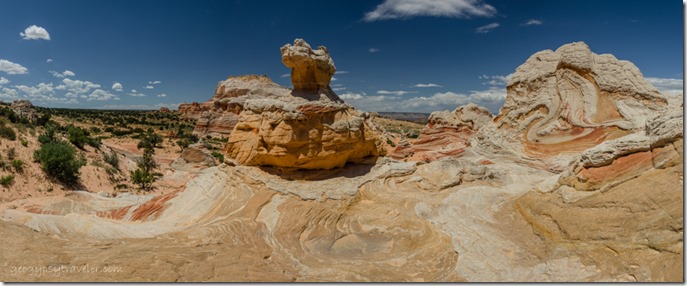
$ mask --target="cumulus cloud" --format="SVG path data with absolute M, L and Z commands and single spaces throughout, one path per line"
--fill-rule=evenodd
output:
M 493 23 L 478 27 L 475 31 L 477 33 L 485 34 L 500 26 L 500 24 L 498 23 Z
M 665 94 L 674 95 L 683 95 L 683 79 L 665 78 L 647 77 L 646 80 L 654 86 L 660 91 Z
M 379 49 L 377 48 L 371 48 L 367 51 L 370 53 L 376 53 L 382 50 Z
M 49 58 L 45 61 L 48 63 L 54 62 L 53 61 L 53 59 Z
M 535 19 L 530 19 L 528 20 L 522 24 L 520 25 L 524 26 L 528 26 L 539 25 L 543 24 L 543 21 Z
M 16 74 L 25 74 L 29 71 L 28 70 L 27 68 L 21 65 L 4 59 L 0 59 L 0 71 L 9 74 L 13 75 Z
M 357 93 L 348 92 L 340 95 L 339 96 L 340 98 L 344 100 L 359 100 L 363 98 L 363 94 Z
M 513 73 L 504 76 L 502 75 L 482 75 L 478 77 L 479 79 L 486 80 L 483 84 L 485 85 L 498 86 L 505 86 L 510 78 L 513 76 Z
M 111 89 L 115 91 L 123 91 L 123 87 L 121 83 L 117 82 L 116 82 L 112 85 Z
M 54 77 L 61 78 L 72 76 L 72 77 L 75 76 L 75 73 L 69 70 L 65 70 L 65 71 L 61 73 L 54 71 L 49 71 Z
M 405 19 L 422 16 L 461 18 L 482 17 L 493 17 L 497 12 L 496 8 L 479 0 L 433 0 L 429 1 L 425 0 L 386 0 L 372 11 L 365 13 L 363 20 L 367 22 L 371 22 L 380 20 L 401 19 Z
M 135 89 L 132 89 L 131 93 L 129 93 L 130 96 L 137 97 L 145 97 L 146 95 L 142 93 L 137 92 Z
M 7 79 L 3 77 L 0 77 L 0 85 L 2 85 L 10 83 L 11 82 Z
M 18 93 L 16 89 L 9 88 L 5 87 L 1 87 L 3 88 L 0 88 L 0 98 L 7 99 L 14 99 L 18 98 Z
M 441 87 L 443 86 L 433 83 L 429 83 L 427 84 L 415 84 L 414 87 L 421 88 L 426 88 L 437 87 Z
M 163 93 L 164 94 L 158 94 L 157 97 L 167 97 L 167 95 Z
M 401 96 L 406 94 L 417 93 L 417 91 L 392 91 L 382 90 L 378 90 L 377 92 L 378 94 L 387 95 L 392 95 Z
M 93 83 L 89 81 L 73 80 L 68 78 L 64 78 L 62 82 L 63 84 L 57 86 L 56 89 L 61 90 L 65 90 L 69 93 L 74 94 L 83 94 L 88 93 L 90 90 L 102 87 L 98 84 Z
M 159 109 L 163 107 L 169 108 L 171 110 L 177 110 L 180 103 L 157 103 L 159 104 L 149 105 L 145 105 L 141 104 L 135 105 L 112 105 L 114 104 L 101 106 L 100 109 L 128 110 L 130 109 L 137 110 L 155 110 Z
M 41 39 L 46 40 L 50 40 L 50 36 L 46 29 L 43 28 L 35 25 L 33 25 L 27 28 L 26 28 L 24 32 L 20 32 L 20 36 L 21 36 L 26 40 L 39 40 Z
M 145 89 L 153 89 L 156 87 L 149 85 L 147 86 L 142 87 Z
M 117 96 L 101 89 L 96 89 L 85 97 L 87 101 L 91 101 L 95 100 L 100 101 L 114 100 L 118 99 Z
M 150 81 L 147 83 L 153 85 L 157 84 L 161 84 L 161 81 L 157 81 L 158 80 L 154 81 Z

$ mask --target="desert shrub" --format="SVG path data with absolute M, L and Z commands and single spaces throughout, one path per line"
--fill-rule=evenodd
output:
M 76 149 L 68 143 L 60 141 L 61 142 L 49 142 L 40 146 L 42 147 L 33 154 L 36 161 L 40 162 L 42 169 L 50 176 L 66 184 L 72 184 L 77 182 L 79 178 L 79 171 L 81 167 L 85 165 L 85 160 L 79 156 Z
M 25 147 L 27 147 L 29 142 L 28 141 L 28 140 L 22 138 L 21 141 L 21 145 Z
M 14 147 L 12 147 L 7 150 L 7 156 L 9 160 L 14 160 L 16 157 L 16 151 Z
M 41 134 L 38 136 L 38 140 L 41 144 L 45 144 L 51 142 L 55 142 L 57 141 L 57 137 L 58 125 L 49 123 L 45 125 L 45 132 Z
M 211 155 L 216 158 L 222 163 L 224 162 L 224 155 L 218 152 L 212 152 Z
M 130 173 L 131 178 L 133 183 L 138 184 L 141 189 L 147 190 L 151 189 L 152 185 L 157 179 L 158 174 L 154 172 L 154 169 L 157 168 L 157 164 L 154 160 L 153 156 L 154 150 L 151 145 L 144 148 L 144 152 L 142 158 L 138 160 L 137 165 L 138 168 Z
M 80 127 L 73 126 L 72 124 L 67 127 L 68 140 L 75 146 L 80 149 L 84 149 L 85 143 L 97 149 L 100 147 L 100 141 L 91 137 L 90 138 L 90 133 L 86 130 Z
M 0 185 L 2 185 L 6 187 L 8 187 L 14 183 L 14 180 L 15 176 L 13 175 L 7 175 L 0 178 Z
M 12 160 L 11 163 L 12 167 L 16 170 L 15 171 L 20 173 L 24 171 L 23 170 L 24 163 L 22 160 L 14 159 L 16 160 Z
M 16 134 L 15 132 L 10 126 L 6 125 L 1 125 L 0 128 L 0 137 L 8 139 L 12 141 L 16 140 Z
M 156 134 L 152 128 L 149 128 L 146 133 L 145 133 L 140 136 L 140 140 L 137 146 L 138 149 L 155 148 L 159 147 L 159 146 L 163 141 L 163 137 L 158 134 Z
M 190 144 L 189 140 L 187 138 L 183 138 L 176 141 L 176 145 L 180 147 L 182 151 L 187 148 Z
M 44 126 L 49 122 L 51 118 L 51 114 L 47 113 L 45 113 L 38 117 L 35 123 L 38 126 Z
M 107 163 L 113 167 L 117 169 L 119 168 L 119 159 L 116 153 L 114 152 L 110 152 L 112 153 L 103 153 L 103 160 Z
M 96 134 L 102 133 L 102 130 L 99 128 L 95 126 L 91 126 L 93 127 L 90 127 L 90 132 Z

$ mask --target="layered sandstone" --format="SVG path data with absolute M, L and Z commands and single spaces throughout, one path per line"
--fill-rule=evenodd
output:
M 556 157 L 562 165 L 572 157 L 561 158 L 568 154 L 572 156 L 601 142 L 630 134 L 642 128 L 650 115 L 664 110 L 668 102 L 658 90 L 645 80 L 637 67 L 630 62 L 616 59 L 613 55 L 608 54 L 598 55 L 593 53 L 585 43 L 578 42 L 565 45 L 555 51 L 547 50 L 536 53 L 520 66 L 508 81 L 506 101 L 495 121 L 498 127 L 498 131 L 505 140 L 517 142 L 521 145 L 516 152 L 522 152 L 527 157 L 548 159 Z
M 479 130 L 483 126 L 491 124 L 493 116 L 488 110 L 472 103 L 459 107 L 452 112 L 446 111 L 431 113 L 427 124 L 420 134 L 418 138 L 410 143 L 400 144 L 390 156 L 397 159 L 404 159 L 416 161 L 431 161 L 448 156 L 456 156 L 462 153 L 470 146 L 469 141 L 473 134 Z
M 325 47 L 313 51 L 307 43 L 298 38 L 293 46 L 287 45 L 282 48 L 282 59 L 286 66 L 292 67 L 294 92 L 276 85 L 271 88 L 250 89 L 245 96 L 240 96 L 229 101 L 242 107 L 237 123 L 229 138 L 226 147 L 226 157 L 242 165 L 262 165 L 311 169 L 329 169 L 343 166 L 348 162 L 362 162 L 383 154 L 380 141 L 371 118 L 366 113 L 358 111 L 341 101 L 327 85 L 335 69 Z M 251 95 L 260 91 L 260 97 Z

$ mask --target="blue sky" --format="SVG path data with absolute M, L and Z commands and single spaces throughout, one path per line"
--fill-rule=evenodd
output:
M 289 71 L 281 62 L 279 47 L 301 37 L 313 46 L 326 45 L 339 71 L 331 85 L 341 97 L 358 108 L 369 111 L 404 111 L 427 112 L 450 109 L 473 101 L 497 113 L 505 96 L 505 78 L 535 52 L 576 41 L 585 41 L 595 53 L 613 53 L 617 58 L 632 61 L 660 90 L 682 94 L 683 62 L 683 4 L 678 1 L 605 1 L 482 0 L 270 1 L 170 1 L 154 0 L 51 1 L 3 0 L 0 6 L 4 12 L 0 23 L 0 99 L 27 98 L 40 106 L 80 108 L 156 109 L 163 106 L 174 108 L 181 102 L 205 101 L 211 97 L 218 82 L 232 75 L 265 74 L 281 85 L 290 86 Z

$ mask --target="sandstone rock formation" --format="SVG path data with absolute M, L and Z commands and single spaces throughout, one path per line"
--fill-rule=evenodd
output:
M 20 118 L 24 118 L 30 121 L 35 121 L 39 115 L 33 107 L 32 103 L 28 100 L 13 100 L 13 101 L 10 107 Z
M 599 55 L 592 53 L 587 45 L 581 42 L 564 45 L 555 51 L 547 50 L 536 53 L 520 66 L 508 81 L 506 101 L 495 121 L 505 141 L 518 142 L 521 146 L 518 151 L 532 158 L 555 159 L 560 164 L 566 164 L 572 157 L 564 157 L 568 154 L 574 155 L 604 141 L 624 136 L 643 128 L 649 116 L 665 109 L 668 101 L 649 83 L 643 77 L 638 68 L 628 61 L 618 60 L 610 54 Z
M 305 281 L 508 282 L 643 282 L 683 281 L 683 108 L 670 105 L 644 80 L 634 66 L 606 55 L 596 56 L 579 42 L 536 54 L 520 67 L 509 83 L 506 103 L 497 118 L 476 105 L 461 106 L 453 112 L 432 113 L 427 127 L 413 147 L 421 157 L 404 162 L 381 156 L 374 118 L 325 96 L 325 84 L 296 95 L 264 78 L 235 78 L 225 82 L 237 95 L 224 99 L 227 109 L 241 110 L 226 149 L 229 164 L 204 168 L 187 168 L 191 175 L 183 191 L 154 196 L 129 194 L 107 197 L 79 191 L 54 199 L 34 198 L 0 204 L 0 232 L 6 234 L 0 248 L 0 262 L 5 268 L 17 265 L 117 266 L 118 272 L 31 276 L 0 272 L 2 281 Z M 183 161 L 206 162 L 208 152 L 198 150 L 182 153 Z M 375 159 L 366 164 L 344 164 L 349 161 L 364 160 L 365 155 Z
M 282 59 L 283 64 L 292 69 L 291 72 L 291 78 L 293 86 L 293 95 L 303 97 L 310 100 L 329 100 L 340 103 L 344 102 L 330 89 L 329 85 L 331 78 L 335 73 L 336 69 L 326 47 L 320 46 L 314 51 L 309 44 L 302 39 L 296 39 L 293 45 L 287 44 L 281 47 Z
M 426 126 L 422 131 L 418 138 L 410 144 L 399 145 L 390 156 L 397 159 L 407 159 L 415 161 L 432 161 L 442 157 L 459 155 L 464 152 L 466 148 L 470 146 L 469 141 L 470 137 L 483 126 L 491 124 L 492 114 L 486 109 L 471 103 L 467 105 L 459 107 L 452 112 L 447 111 L 431 113 Z
M 216 165 L 214 158 L 211 154 L 211 150 L 205 147 L 203 143 L 197 143 L 191 145 L 184 149 L 179 158 L 176 159 L 171 165 L 172 168 L 179 169 L 185 169 L 189 167 L 210 167 Z
M 253 92 L 230 100 L 229 104 L 237 104 L 242 110 L 237 123 L 229 138 L 226 149 L 226 156 L 243 165 L 262 165 L 311 169 L 329 169 L 343 166 L 348 162 L 362 162 L 383 154 L 380 141 L 376 133 L 374 124 L 366 113 L 357 111 L 340 100 L 327 85 L 334 70 L 333 62 L 324 47 L 313 52 L 307 43 L 299 39 L 295 41 L 294 46 L 287 45 L 282 48 L 282 60 L 288 66 L 292 67 L 292 74 L 298 74 L 292 79 L 294 86 L 293 94 L 287 89 L 275 85 L 271 88 L 251 88 Z M 259 96 L 251 96 L 259 91 Z

